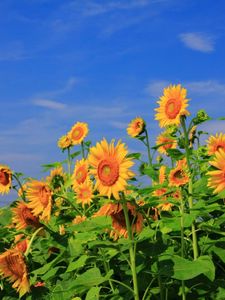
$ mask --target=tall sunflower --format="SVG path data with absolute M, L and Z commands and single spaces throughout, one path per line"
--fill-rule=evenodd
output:
M 225 152 L 225 134 L 222 133 L 218 134 L 218 133 L 214 136 L 210 136 L 207 142 L 208 154 L 210 155 L 214 155 L 219 149 L 223 149 Z
M 80 184 L 84 183 L 88 175 L 88 161 L 84 159 L 82 159 L 77 161 L 76 162 L 75 167 L 72 176 L 72 183 L 74 187 Z
M 215 156 L 213 160 L 209 162 L 212 166 L 216 168 L 217 169 L 207 172 L 208 177 L 209 175 L 208 182 L 208 186 L 215 190 L 213 192 L 213 193 L 217 193 L 221 192 L 225 190 L 225 151 L 224 151 L 221 149 L 219 149 L 219 150 L 215 152 Z
M 0 165 L 0 192 L 1 194 L 5 194 L 8 193 L 11 187 L 12 179 L 12 172 L 9 167 L 4 165 Z
M 28 206 L 31 209 L 34 216 L 39 216 L 40 219 L 46 221 L 46 222 L 50 220 L 51 211 L 52 205 L 52 192 L 48 184 L 44 182 L 35 180 L 32 180 L 29 184 L 29 186 L 27 190 L 27 197 L 29 201 Z
M 132 159 L 125 156 L 129 153 L 128 152 L 124 144 L 119 141 L 115 147 L 113 139 L 109 145 L 105 139 L 104 139 L 94 147 L 91 148 L 88 160 L 91 167 L 90 173 L 94 175 L 96 180 L 95 188 L 98 190 L 101 195 L 106 195 L 109 199 L 113 195 L 115 199 L 119 199 L 119 192 L 125 190 L 127 185 L 127 180 L 134 176 L 133 172 L 128 169 L 134 165 Z
M 28 292 L 29 292 L 30 288 L 30 284 L 29 284 L 27 267 L 22 253 L 20 250 L 16 249 L 9 249 L 0 255 L 0 274 L 3 278 L 7 278 L 10 283 L 13 283 L 12 287 L 17 290 L 17 293 L 18 291 L 20 297 L 21 297 Z
M 112 219 L 112 228 L 113 228 L 110 233 L 110 237 L 111 237 L 115 240 L 122 236 L 126 238 L 128 237 L 128 232 L 126 226 L 125 216 L 124 214 L 122 205 L 120 203 L 114 204 L 116 203 L 109 203 L 104 205 L 100 208 L 100 210 L 93 216 L 110 216 Z M 133 235 L 135 232 L 137 233 L 141 232 L 143 225 L 143 218 L 142 214 L 137 211 L 135 206 L 128 202 L 126 203 L 127 207 Z
M 76 199 L 77 203 L 81 203 L 83 208 L 86 205 L 84 204 L 90 205 L 91 201 L 92 201 L 93 193 L 93 185 L 91 180 L 90 179 L 86 179 L 84 182 L 79 185 L 77 185 L 74 189 L 76 193 Z
M 159 153 L 167 155 L 167 151 L 168 149 L 172 149 L 176 148 L 177 144 L 177 143 L 176 139 L 171 136 L 167 131 L 165 131 L 159 135 L 158 136 L 156 140 L 156 145 L 160 145 L 157 150 L 158 150 Z
M 142 134 L 144 132 L 145 128 L 146 125 L 144 120 L 142 118 L 138 117 L 134 119 L 129 123 L 129 124 L 127 128 L 127 132 L 129 136 L 133 137 L 133 138 L 138 136 Z
M 77 122 L 77 123 L 73 125 L 73 126 L 69 132 L 68 135 L 70 139 L 71 140 L 73 145 L 81 144 L 81 143 L 87 135 L 88 133 L 88 124 L 86 123 L 81 122 Z
M 170 171 L 169 176 L 169 185 L 172 186 L 178 187 L 184 185 L 189 182 L 189 174 L 187 168 L 187 164 L 186 159 L 183 159 L 178 161 L 176 167 Z
M 72 146 L 72 141 L 70 137 L 69 138 L 68 134 L 66 135 L 62 135 L 64 136 L 60 137 L 57 143 L 58 147 L 62 149 L 63 150 L 68 148 Z
M 185 116 L 189 115 L 190 114 L 187 110 L 188 103 L 188 99 L 186 97 L 187 91 L 184 87 L 183 89 L 180 84 L 176 85 L 171 85 L 168 87 L 164 89 L 164 92 L 160 99 L 157 103 L 159 104 L 159 107 L 155 109 L 156 111 L 155 119 L 159 121 L 159 126 L 161 127 L 165 127 L 171 125 L 180 125 L 180 117 L 184 115 Z
M 40 224 L 38 218 L 35 216 L 33 214 L 31 210 L 28 206 L 28 204 L 23 201 L 19 201 L 16 207 L 12 208 L 12 212 L 13 216 L 12 219 L 12 223 L 14 223 L 17 230 L 19 230 L 27 228 L 29 226 L 35 227 L 36 228 L 40 226 Z

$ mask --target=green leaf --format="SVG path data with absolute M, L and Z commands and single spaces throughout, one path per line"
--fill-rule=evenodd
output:
M 99 293 L 101 288 L 99 287 L 92 287 L 88 292 L 86 296 L 85 300 L 98 300 L 99 298 Z
M 125 157 L 134 159 L 139 160 L 141 157 L 141 153 L 131 153 L 129 154 Z
M 80 155 L 81 153 L 81 151 L 77 151 L 75 152 L 70 154 L 70 156 L 72 159 Z
M 167 152 L 170 157 L 176 160 L 180 160 L 180 159 L 184 158 L 184 153 L 183 153 L 177 149 L 167 149 Z
M 75 261 L 70 263 L 66 271 L 66 272 L 70 272 L 75 270 L 84 266 L 86 261 L 88 258 L 88 256 L 87 255 L 83 255 L 80 257 Z

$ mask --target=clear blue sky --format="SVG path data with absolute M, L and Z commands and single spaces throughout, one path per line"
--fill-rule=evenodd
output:
M 93 141 L 101 140 L 103 136 L 109 140 L 113 137 L 120 138 L 129 145 L 131 151 L 141 150 L 137 141 L 131 141 L 126 134 L 126 127 L 130 120 L 137 116 L 142 116 L 147 122 L 152 144 L 159 132 L 158 125 L 154 118 L 154 110 L 157 99 L 166 85 L 180 83 L 187 88 L 190 100 L 190 111 L 194 113 L 199 109 L 204 108 L 214 117 L 225 115 L 225 0 L 70 0 L 1 0 L 0 5 L 0 157 L 0 163 L 9 165 L 12 169 L 40 179 L 47 174 L 41 174 L 41 164 L 64 159 L 56 144 L 59 137 L 67 132 L 76 121 L 89 122 L 90 131 L 89 138 Z M 213 131 L 225 131 L 225 123 L 214 121 L 206 129 Z M 0 202 L 5 202 L 8 197 L 0 197 Z

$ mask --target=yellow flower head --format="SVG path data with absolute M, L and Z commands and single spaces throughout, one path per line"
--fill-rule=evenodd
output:
M 30 284 L 29 284 L 27 267 L 22 253 L 20 250 L 16 249 L 11 249 L 6 251 L 0 255 L 0 274 L 3 278 L 7 278 L 9 282 L 13 283 L 12 288 L 16 289 L 19 294 L 20 298 L 21 297 L 28 292 L 29 292 L 30 288 Z
M 115 199 L 119 199 L 119 192 L 124 191 L 127 185 L 127 180 L 133 177 L 134 173 L 128 169 L 134 165 L 132 159 L 125 156 L 129 153 L 128 152 L 124 144 L 119 141 L 115 147 L 113 139 L 109 145 L 104 138 L 100 143 L 90 149 L 89 159 L 89 163 L 91 167 L 90 174 L 94 174 L 96 181 L 95 187 L 101 195 L 106 195 L 109 199 L 113 195 Z
M 72 224 L 79 224 L 85 221 L 86 220 L 86 216 L 81 216 L 79 215 L 77 216 L 73 219 Z
M 187 169 L 187 164 L 186 159 L 182 159 L 177 162 L 177 166 L 173 169 L 170 171 L 169 176 L 169 184 L 170 186 L 174 186 L 178 187 L 184 185 L 189 182 L 189 175 Z
M 128 237 L 128 233 L 126 225 L 125 216 L 124 214 L 122 205 L 120 203 L 114 204 L 116 203 L 109 203 L 104 205 L 103 205 L 98 212 L 94 215 L 95 217 L 100 216 L 110 216 L 112 219 L 112 228 L 113 228 L 110 233 L 110 237 L 111 237 L 115 240 L 122 236 L 126 238 Z M 143 225 L 143 218 L 142 214 L 137 211 L 135 206 L 128 202 L 126 203 L 127 207 L 129 216 L 132 229 L 132 233 L 137 232 L 137 233 L 141 232 Z
M 127 132 L 129 136 L 133 137 L 133 138 L 138 136 L 142 134 L 144 132 L 145 128 L 145 122 L 142 118 L 138 117 L 134 119 L 129 123 L 129 124 L 127 128 Z
M 218 133 L 214 136 L 210 136 L 207 142 L 208 153 L 209 155 L 213 155 L 220 149 L 224 150 L 225 152 L 225 134 L 222 133 L 218 134 Z
M 38 218 L 35 216 L 33 214 L 31 210 L 28 206 L 24 201 L 20 201 L 16 204 L 18 205 L 14 208 L 12 208 L 13 217 L 12 218 L 12 223 L 14 223 L 17 230 L 19 230 L 27 228 L 29 226 L 36 227 L 36 228 L 40 226 L 40 224 Z
M 188 105 L 188 100 L 186 97 L 187 92 L 185 88 L 182 88 L 180 84 L 176 85 L 171 85 L 168 87 L 164 89 L 164 94 L 159 98 L 161 99 L 157 102 L 159 105 L 159 107 L 155 109 L 156 111 L 155 119 L 159 121 L 159 126 L 161 127 L 165 127 L 171 125 L 180 125 L 180 117 L 182 116 L 186 116 L 190 114 L 186 109 Z
M 8 193 L 11 187 L 12 179 L 12 172 L 9 167 L 4 165 L 0 165 L 0 194 L 4 194 Z
M 77 122 L 72 128 L 69 132 L 68 135 L 70 139 L 71 140 L 73 145 L 76 145 L 81 144 L 81 143 L 87 135 L 89 130 L 88 129 L 88 125 L 87 123 Z
M 176 148 L 177 144 L 177 143 L 176 139 L 171 136 L 167 131 L 165 131 L 158 136 L 156 141 L 156 145 L 162 145 L 157 149 L 159 153 L 167 155 L 167 151 L 168 149 L 172 149 Z
M 90 179 L 86 179 L 84 182 L 79 185 L 75 186 L 74 191 L 75 189 L 76 195 L 76 199 L 77 203 L 81 203 L 83 208 L 86 205 L 84 204 L 90 205 L 91 201 L 92 201 L 93 193 L 93 185 L 91 180 Z
M 213 160 L 209 163 L 217 169 L 207 172 L 208 177 L 209 175 L 208 182 L 208 186 L 215 190 L 213 192 L 213 193 L 217 193 L 221 192 L 225 190 L 225 151 L 221 149 L 219 149 L 219 150 L 215 152 L 215 156 Z
M 88 175 L 88 161 L 84 159 L 83 159 L 76 161 L 75 167 L 72 176 L 72 183 L 74 187 L 77 185 L 82 184 L 86 179 Z
M 34 216 L 39 216 L 40 219 L 46 221 L 47 223 L 50 219 L 52 204 L 52 192 L 48 184 L 44 182 L 35 180 L 32 180 L 29 184 L 29 186 L 27 190 L 27 197 L 29 201 L 28 206 L 31 209 Z
M 59 137 L 58 143 L 58 147 L 64 150 L 64 149 L 68 148 L 72 146 L 72 141 L 68 135 L 69 134 L 65 135 L 63 135 L 60 139 Z

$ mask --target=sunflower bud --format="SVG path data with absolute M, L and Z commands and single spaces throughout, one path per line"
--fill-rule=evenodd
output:
M 196 125 L 204 122 L 208 120 L 209 118 L 209 117 L 205 110 L 202 109 L 198 111 L 197 114 L 197 115 L 193 120 L 194 125 Z

